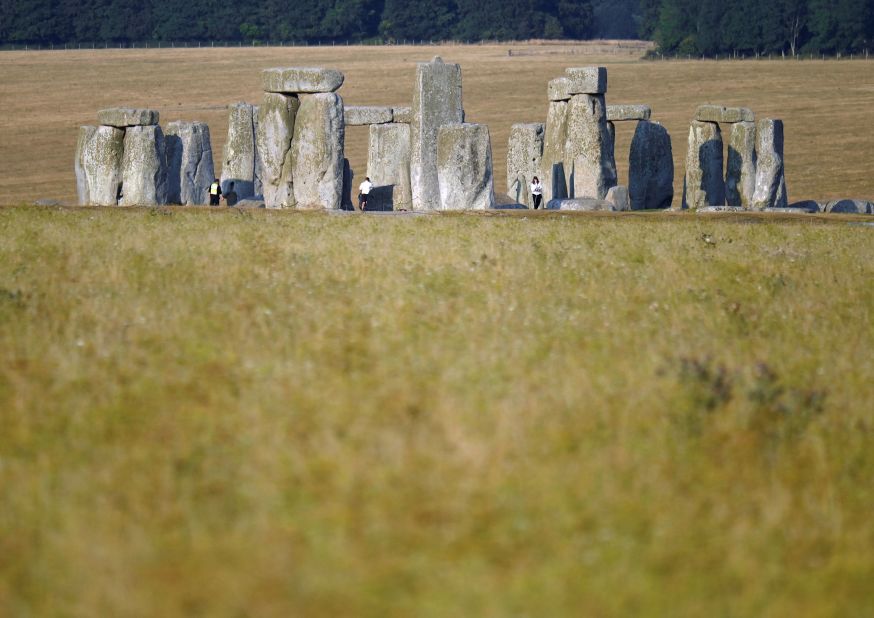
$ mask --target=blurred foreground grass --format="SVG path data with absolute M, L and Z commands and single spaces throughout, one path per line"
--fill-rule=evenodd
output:
M 447 216 L 412 218 L 192 210 L 84 210 L 0 208 L 0 616 L 869 616 L 874 614 L 874 251 L 874 229 L 812 222 L 756 223 L 699 217 Z

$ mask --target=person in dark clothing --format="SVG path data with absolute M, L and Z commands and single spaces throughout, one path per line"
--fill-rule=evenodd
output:
M 212 206 L 216 206 L 220 205 L 220 198 L 222 194 L 221 186 L 220 182 L 217 177 L 210 186 L 209 191 L 209 196 L 210 200 L 209 204 Z

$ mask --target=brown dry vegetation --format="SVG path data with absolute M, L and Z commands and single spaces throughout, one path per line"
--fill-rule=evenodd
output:
M 677 196 L 681 188 L 688 124 L 698 104 L 708 102 L 751 106 L 759 117 L 779 117 L 786 123 L 786 166 L 790 200 L 874 196 L 870 175 L 874 149 L 870 128 L 870 101 L 874 93 L 874 61 L 814 61 L 640 62 L 641 47 L 610 48 L 604 45 L 511 45 L 406 47 L 271 48 L 6 52 L 0 54 L 0 110 L 0 167 L 3 171 L 0 204 L 44 198 L 75 200 L 72 161 L 78 125 L 94 123 L 97 109 L 118 104 L 159 108 L 163 122 L 179 119 L 206 121 L 210 124 L 217 166 L 226 132 L 226 104 L 239 100 L 256 102 L 260 99 L 259 70 L 271 66 L 308 65 L 335 67 L 347 74 L 341 93 L 348 104 L 409 104 L 415 64 L 439 54 L 463 67 L 465 109 L 469 120 L 490 125 L 498 191 L 504 191 L 506 143 L 512 123 L 545 121 L 547 81 L 569 66 L 604 64 L 610 71 L 608 102 L 651 103 L 655 118 L 666 126 L 673 137 Z M 346 147 L 353 168 L 362 174 L 366 161 L 366 128 L 350 128 Z M 621 180 L 626 177 L 627 153 L 634 125 L 626 123 L 618 129 L 617 154 Z

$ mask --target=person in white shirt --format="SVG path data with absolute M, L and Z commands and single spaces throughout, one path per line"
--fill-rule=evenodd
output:
M 533 201 L 534 209 L 538 209 L 541 204 L 542 200 L 542 193 L 543 189 L 538 177 L 534 176 L 532 180 L 530 187 L 531 193 L 533 197 Z
M 369 194 L 373 186 L 368 176 L 359 186 L 359 193 L 358 197 L 359 205 L 359 210 L 363 211 L 366 210 Z

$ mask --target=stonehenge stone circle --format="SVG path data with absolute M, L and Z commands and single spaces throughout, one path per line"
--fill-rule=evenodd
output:
M 555 198 L 559 199 L 568 197 L 568 191 L 565 167 L 565 145 L 567 138 L 567 127 L 569 103 L 565 101 L 553 101 L 549 103 L 545 128 L 543 153 L 542 160 L 543 175 L 541 179 L 544 189 L 544 204 Z
M 115 127 L 103 125 L 98 127 L 88 126 L 81 127 L 78 140 L 76 161 L 77 191 L 81 205 L 95 205 L 108 206 L 117 204 L 119 189 L 122 182 L 122 162 L 124 151 L 125 131 Z
M 788 206 L 788 199 L 784 173 L 783 140 L 783 124 L 781 120 L 771 119 L 759 120 L 756 129 L 756 171 L 755 188 L 751 207 L 756 210 L 762 210 L 768 207 L 782 208 Z
M 607 90 L 607 71 L 605 67 L 576 67 L 566 69 L 565 74 L 569 81 L 568 86 L 568 93 L 571 95 L 586 94 L 605 94 Z
M 262 91 L 267 92 L 289 94 L 312 93 L 327 93 L 334 92 L 342 86 L 344 79 L 344 74 L 337 70 L 311 67 L 293 67 L 289 68 L 274 68 L 263 70 L 261 75 L 262 81 Z
M 161 205 L 167 203 L 167 178 L 165 140 L 161 129 L 158 125 L 128 127 L 125 132 L 124 141 L 124 151 L 122 159 L 122 196 L 119 205 Z
M 610 188 L 605 199 L 605 201 L 612 203 L 617 211 L 626 211 L 631 210 L 629 192 L 627 187 L 622 185 L 617 185 Z
M 607 105 L 607 118 L 608 122 L 645 120 L 650 120 L 651 116 L 651 107 L 647 105 L 639 105 L 624 104 L 620 105 Z
M 208 204 L 208 188 L 215 178 L 212 150 L 209 129 L 206 123 L 175 121 L 167 124 L 164 132 L 167 163 L 167 203 L 187 205 Z
M 293 203 L 291 159 L 289 155 L 300 102 L 297 96 L 277 93 L 265 92 L 257 113 L 256 150 L 261 162 L 261 171 L 260 175 L 264 201 L 268 208 L 279 208 L 289 206 Z
M 97 115 L 99 125 L 113 126 L 118 128 L 122 128 L 136 126 L 146 126 L 157 125 L 159 121 L 159 114 L 156 110 L 127 108 L 111 108 L 100 110 Z
M 255 124 L 255 110 L 253 105 L 246 103 L 240 102 L 229 105 L 229 114 L 227 139 L 224 146 L 221 179 L 222 190 L 226 192 L 231 181 L 235 182 L 235 189 L 240 199 L 255 195 L 256 165 Z
M 418 63 L 413 94 L 411 132 L 411 162 L 410 169 L 413 210 L 436 210 L 442 207 L 437 174 L 437 133 L 444 125 L 462 123 L 464 119 L 462 103 L 462 84 L 461 69 L 458 64 L 446 64 L 439 56 L 427 63 Z
M 340 209 L 343 179 L 344 144 L 345 139 L 344 108 L 342 98 L 335 93 L 300 94 L 300 104 L 294 124 L 294 132 L 290 150 L 293 182 L 293 206 L 305 209 Z
M 634 210 L 671 208 L 674 192 L 673 188 L 674 172 L 671 139 L 666 129 L 658 123 L 649 121 L 640 121 L 637 125 L 631 144 L 629 159 L 629 187 L 630 208 Z
M 587 197 L 604 199 L 609 189 L 617 184 L 617 176 L 611 137 L 607 125 L 604 94 L 582 94 L 573 96 L 569 104 L 567 126 L 567 138 L 565 144 L 565 174 L 570 169 L 570 178 L 568 182 L 568 189 L 572 197 Z
M 549 101 L 566 101 L 570 100 L 571 96 L 569 92 L 570 84 L 570 79 L 567 77 L 560 77 L 551 80 L 548 84 L 548 97 Z
M 746 209 L 751 209 L 756 179 L 756 123 L 744 121 L 732 124 L 729 139 L 725 184 L 726 196 L 726 204 L 730 206 L 741 206 Z
M 507 194 L 518 203 L 525 205 L 529 208 L 533 208 L 534 204 L 530 189 L 530 184 L 534 176 L 538 177 L 543 185 L 542 162 L 545 126 L 541 123 L 515 124 L 511 127 L 508 146 L 507 163 Z
M 442 126 L 439 130 L 437 142 L 437 167 L 441 210 L 482 210 L 494 208 L 495 203 L 491 149 L 488 127 L 482 124 L 462 123 Z
M 344 109 L 344 121 L 346 126 L 358 126 L 378 124 L 391 123 L 393 118 L 392 108 L 388 107 L 366 106 L 349 106 Z
M 546 208 L 550 210 L 575 211 L 617 211 L 617 207 L 610 201 L 593 198 L 566 198 L 562 199 L 558 198 L 548 202 Z
M 737 107 L 728 107 L 716 105 L 706 104 L 698 107 L 696 111 L 695 120 L 702 122 L 728 123 L 747 122 L 754 122 L 754 114 L 749 108 Z
M 723 144 L 719 124 L 711 122 L 692 121 L 689 133 L 682 207 L 695 209 L 710 206 L 720 206 L 725 204 L 725 191 L 723 175 Z
M 368 210 L 409 210 L 412 206 L 412 191 L 410 181 L 410 125 L 401 123 L 370 125 L 367 174 L 373 185 L 368 202 Z

